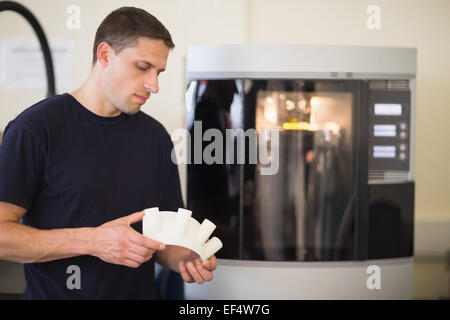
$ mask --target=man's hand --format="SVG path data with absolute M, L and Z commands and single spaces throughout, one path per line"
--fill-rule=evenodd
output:
M 160 250 L 164 250 L 165 246 L 163 243 L 150 239 L 135 231 L 130 225 L 142 220 L 145 214 L 144 210 L 106 223 L 94 229 L 94 235 L 92 241 L 93 252 L 91 254 L 101 259 L 106 262 L 122 265 L 134 268 L 138 267 L 143 263 L 151 259 L 154 253 Z
M 201 261 L 198 256 L 195 252 L 191 251 L 187 258 L 182 260 L 178 264 L 178 269 L 184 281 L 190 283 L 195 282 L 201 284 L 207 281 L 211 281 L 213 278 L 212 270 L 213 272 L 217 266 L 217 261 L 215 256 L 210 257 L 208 260 Z

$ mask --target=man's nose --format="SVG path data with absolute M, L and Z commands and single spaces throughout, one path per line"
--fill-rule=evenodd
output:
M 155 94 L 159 92 L 158 76 L 156 72 L 150 72 L 148 76 L 146 77 L 144 85 L 145 89 L 146 89 L 151 93 Z

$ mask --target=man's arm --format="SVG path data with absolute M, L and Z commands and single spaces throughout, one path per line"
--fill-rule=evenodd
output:
M 92 243 L 90 236 L 92 232 L 92 228 L 67 229 L 40 230 L 18 223 L 26 212 L 26 209 L 16 205 L 4 202 L 0 202 L 0 259 L 23 263 L 43 262 L 75 256 L 89 253 L 92 248 Z
M 87 254 L 95 256 L 107 262 L 136 268 L 150 259 L 155 251 L 164 248 L 162 244 L 147 238 L 135 231 L 129 224 L 142 220 L 144 212 L 138 212 L 122 218 L 108 222 L 98 228 L 75 228 L 42 230 L 19 224 L 20 220 L 26 212 L 24 208 L 10 203 L 0 202 L 0 259 L 24 263 L 32 263 L 49 261 Z

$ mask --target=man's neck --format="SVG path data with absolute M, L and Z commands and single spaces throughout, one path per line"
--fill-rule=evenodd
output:
M 121 111 L 116 108 L 108 99 L 104 94 L 101 88 L 101 84 L 99 75 L 93 69 L 84 83 L 77 89 L 69 93 L 77 100 L 77 101 L 87 109 L 95 114 L 99 116 L 106 117 L 112 117 L 120 115 Z

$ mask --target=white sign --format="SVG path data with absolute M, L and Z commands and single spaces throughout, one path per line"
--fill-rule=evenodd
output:
M 37 39 L 6 39 L 2 41 L 1 64 L 0 68 L 1 72 L 1 84 L 4 90 L 39 89 L 45 89 L 47 86 L 47 80 L 43 55 L 39 43 Z M 56 85 L 57 92 L 65 91 L 72 88 L 72 66 L 73 40 L 54 40 L 49 43 L 53 61 Z
M 402 105 L 400 104 L 391 104 L 375 103 L 374 106 L 374 113 L 375 115 L 384 116 L 400 116 L 402 113 Z

